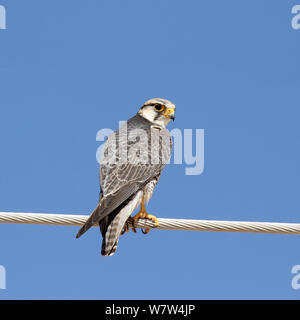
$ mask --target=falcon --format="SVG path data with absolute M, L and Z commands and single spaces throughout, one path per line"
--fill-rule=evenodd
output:
M 77 233 L 77 239 L 94 225 L 98 223 L 103 237 L 101 252 L 102 256 L 112 256 L 116 251 L 120 235 L 129 231 L 130 224 L 132 229 L 135 233 L 134 223 L 139 219 L 149 219 L 158 227 L 158 221 L 156 217 L 147 213 L 146 206 L 150 199 L 164 167 L 169 162 L 172 148 L 172 138 L 166 127 L 171 120 L 175 121 L 175 106 L 171 101 L 159 98 L 155 98 L 145 102 L 136 115 L 127 121 L 115 132 L 109 135 L 103 146 L 100 163 L 100 196 L 99 203 L 86 222 Z M 139 212 L 132 218 L 131 214 L 140 206 Z M 145 228 L 144 233 L 148 233 L 150 229 Z

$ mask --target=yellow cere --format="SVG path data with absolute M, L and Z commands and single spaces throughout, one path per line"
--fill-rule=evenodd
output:
M 167 117 L 169 115 L 173 113 L 174 113 L 174 108 L 169 108 L 162 114 Z

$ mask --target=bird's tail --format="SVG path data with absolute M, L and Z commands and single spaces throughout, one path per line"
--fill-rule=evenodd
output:
M 121 224 L 119 220 L 120 220 L 118 214 L 120 210 L 115 210 L 111 215 L 107 216 L 99 222 L 99 226 L 103 237 L 101 251 L 101 255 L 106 256 L 110 256 L 114 254 L 117 248 L 119 237 L 120 234 L 122 229 L 121 229 L 119 233 L 117 233 L 120 228 Z
M 123 229 L 125 224 L 127 220 L 131 215 L 134 210 L 138 207 L 141 201 L 142 197 L 142 191 L 138 191 L 125 205 L 126 206 L 120 207 L 115 210 L 110 214 L 101 220 L 99 222 L 100 229 L 103 237 L 101 252 L 102 256 L 112 256 L 116 251 L 120 234 Z
M 101 254 L 107 256 L 112 255 L 116 251 L 118 240 L 118 238 L 116 239 L 115 229 L 118 228 L 119 220 L 117 216 L 119 212 L 120 212 L 122 208 L 117 208 L 112 212 L 108 215 L 103 218 L 98 222 L 100 227 L 103 238 Z M 85 224 L 81 228 L 77 233 L 76 238 L 81 237 L 89 228 L 95 224 L 94 216 L 99 216 L 98 212 L 100 208 L 101 204 L 98 204 Z M 116 243 L 112 243 L 114 240 Z

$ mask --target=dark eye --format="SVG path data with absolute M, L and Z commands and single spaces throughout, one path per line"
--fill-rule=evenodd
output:
M 160 104 L 156 104 L 155 106 L 154 104 L 154 109 L 158 112 L 162 112 L 164 110 L 164 106 Z

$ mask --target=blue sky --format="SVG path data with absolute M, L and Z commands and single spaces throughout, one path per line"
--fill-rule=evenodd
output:
M 96 205 L 99 193 L 96 132 L 103 128 L 117 129 L 119 120 L 125 120 L 135 114 L 142 103 L 153 96 L 171 99 L 177 106 L 176 121 L 169 128 L 205 129 L 205 170 L 200 176 L 185 176 L 185 165 L 170 165 L 166 167 L 149 206 L 149 212 L 159 217 L 178 218 L 286 222 L 300 223 L 299 174 L 300 151 L 299 106 L 300 31 L 291 28 L 291 9 L 298 1 L 228 1 L 122 0 L 116 1 L 0 0 L 7 10 L 7 30 L 0 30 L 0 211 L 89 214 Z M 0 290 L 0 299 L 300 299 L 300 290 L 291 289 L 292 267 L 300 264 L 300 236 L 153 230 L 147 236 L 131 233 L 121 238 L 117 253 L 111 259 L 100 256 L 101 235 L 96 227 L 79 239 L 74 239 L 79 227 L 66 227 L 0 224 L 0 264 L 5 267 L 7 275 L 7 290 Z

